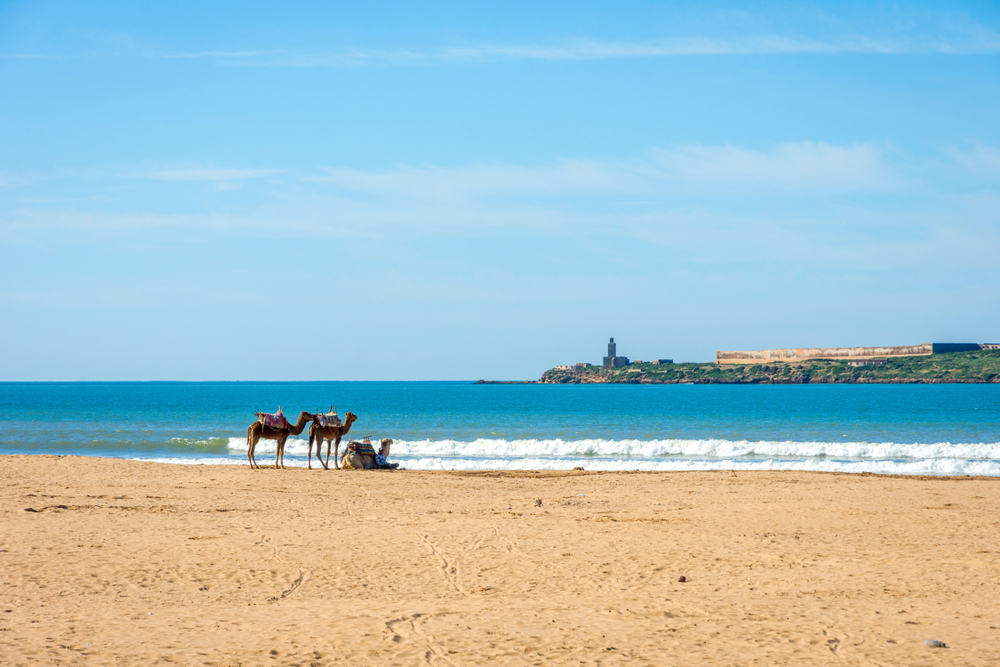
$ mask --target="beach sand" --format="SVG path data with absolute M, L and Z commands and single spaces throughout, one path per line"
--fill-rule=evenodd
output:
M 999 665 L 1000 654 L 1000 478 L 910 478 L 791 472 L 618 473 L 250 470 L 247 466 L 187 466 L 80 457 L 0 456 L 4 484 L 0 501 L 0 665 L 74 664 L 295 665 L 527 665 L 536 664 L 807 665 L 812 664 Z M 928 648 L 924 639 L 944 640 L 949 648 Z

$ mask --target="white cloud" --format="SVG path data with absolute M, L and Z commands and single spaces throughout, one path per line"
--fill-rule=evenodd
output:
M 950 154 L 956 164 L 978 179 L 990 180 L 1000 179 L 1000 150 L 984 146 L 977 146 L 976 148 L 966 151 L 951 150 Z
M 984 54 L 1000 52 L 1000 36 L 988 29 L 980 29 L 959 38 L 937 37 L 924 38 L 855 36 L 833 39 L 813 39 L 773 34 L 764 34 L 734 39 L 703 37 L 680 38 L 640 42 L 617 42 L 583 38 L 554 44 L 478 44 L 427 49 L 348 49 L 330 52 L 307 52 L 284 49 L 213 50 L 161 53 L 159 57 L 173 60 L 222 59 L 244 64 L 297 67 L 356 67 L 401 64 L 428 65 L 458 63 L 476 63 L 512 60 L 579 61 L 630 58 L 662 58 L 682 56 L 767 55 L 798 54 Z M 66 56 L 26 53 L 0 53 L 0 58 L 60 58 Z M 148 50 L 125 49 L 107 53 L 109 57 L 120 57 L 130 53 L 156 57 Z
M 469 48 L 446 48 L 435 55 L 442 60 L 535 59 L 550 60 L 587 60 L 611 58 L 631 58 L 708 55 L 770 54 L 789 53 L 857 53 L 861 52 L 892 53 L 908 48 L 898 42 L 863 39 L 844 42 L 828 42 L 796 39 L 772 35 L 766 35 L 737 40 L 724 40 L 705 38 L 696 38 L 639 43 L 581 40 L 558 46 L 500 45 L 482 45 Z
M 981 31 L 974 38 L 956 40 L 936 38 L 928 39 L 888 38 L 858 36 L 835 40 L 805 39 L 769 34 L 736 39 L 690 38 L 640 42 L 612 42 L 588 39 L 573 40 L 558 44 L 484 44 L 428 50 L 384 49 L 354 49 L 337 52 L 317 53 L 296 53 L 285 51 L 205 52 L 167 56 L 172 58 L 215 57 L 255 59 L 258 63 L 262 57 L 278 56 L 266 59 L 267 64 L 306 67 L 351 67 L 398 63 L 423 64 L 468 63 L 508 60 L 578 61 L 617 58 L 655 58 L 659 57 L 772 54 L 845 54 L 994 53 L 1000 50 L 1000 37 L 989 31 Z
M 47 234 L 52 231 L 112 233 L 132 231 L 147 231 L 159 229 L 194 228 L 223 228 L 234 225 L 234 219 L 223 215 L 163 214 L 145 212 L 131 213 L 115 213 L 103 211 L 85 211 L 70 209 L 26 208 L 12 212 L 0 225 L 0 234 L 13 235 Z
M 0 188 L 7 188 L 24 186 L 29 184 L 32 182 L 23 176 L 11 175 L 0 172 Z
M 194 208 L 187 213 L 165 214 L 145 210 L 123 211 L 63 210 L 25 205 L 1 217 L 0 234 L 12 240 L 52 236 L 51 230 L 101 235 L 133 231 L 146 238 L 145 231 L 175 229 L 225 234 L 237 228 L 263 237 L 277 232 L 298 238 L 368 239 L 391 243 L 403 237 L 419 240 L 436 237 L 480 237 L 517 231 L 546 238 L 596 238 L 613 229 L 613 235 L 690 248 L 694 238 L 708 239 L 707 248 L 725 239 L 759 238 L 766 223 L 779 238 L 794 227 L 815 245 L 878 245 L 886 239 L 911 241 L 940 225 L 964 226 L 977 232 L 996 226 L 998 188 L 967 189 L 966 164 L 996 169 L 999 151 L 985 147 L 933 161 L 867 144 L 836 146 L 819 142 L 798 142 L 763 150 L 726 146 L 692 146 L 658 151 L 638 160 L 563 160 L 545 165 L 400 166 L 389 170 L 326 169 L 323 176 L 268 185 L 266 203 L 250 205 L 229 197 L 206 209 Z M 233 189 L 276 170 L 198 168 L 156 172 L 146 177 L 179 183 L 204 181 L 218 190 Z M 995 250 L 995 241 L 983 236 L 984 246 Z
M 0 58 L 23 59 L 58 59 L 60 56 L 25 53 L 0 53 Z
M 474 197 L 504 195 L 518 196 L 576 194 L 638 193 L 646 189 L 639 175 L 649 167 L 622 162 L 602 162 L 587 160 L 564 160 L 554 166 L 532 167 L 512 165 L 474 166 L 451 169 L 431 166 L 415 167 L 403 166 L 389 171 L 375 172 L 350 169 L 324 169 L 328 176 L 310 180 L 331 184 L 342 190 L 427 199 L 450 200 Z
M 431 166 L 417 167 L 405 166 L 379 172 L 350 169 L 325 169 L 327 176 L 310 180 L 329 184 L 343 191 L 432 200 L 458 200 L 492 196 L 633 195 L 655 196 L 695 190 L 720 192 L 758 188 L 783 191 L 859 191 L 898 189 L 905 181 L 886 164 L 881 149 L 865 144 L 841 147 L 819 142 L 802 142 L 782 145 L 770 151 L 756 151 L 732 147 L 695 146 L 654 153 L 650 159 L 629 161 L 564 160 L 554 165 L 536 167 L 513 165 L 474 166 L 451 169 Z
M 836 146 L 820 142 L 800 142 L 780 145 L 770 152 L 755 151 L 734 147 L 695 146 L 658 153 L 658 161 L 664 177 L 698 187 L 723 188 L 737 186 L 767 187 L 782 190 L 874 190 L 896 189 L 902 185 L 904 179 L 887 165 L 881 149 L 867 144 Z
M 262 169 L 228 169 L 206 168 L 188 168 L 190 169 L 166 170 L 144 174 L 143 177 L 155 180 L 168 181 L 227 182 L 244 180 L 269 176 L 280 173 L 284 170 Z
M 280 50 L 265 50 L 261 51 L 209 51 L 182 53 L 167 54 L 162 57 L 169 59 L 187 59 L 210 58 L 250 58 L 277 55 L 285 52 Z

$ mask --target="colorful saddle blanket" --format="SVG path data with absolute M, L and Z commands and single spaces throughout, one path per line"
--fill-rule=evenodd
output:
M 256 413 L 258 417 L 258 421 L 263 425 L 279 429 L 287 429 L 291 427 L 288 421 L 281 412 L 272 414 L 266 413 Z
M 328 413 L 324 414 L 316 414 L 316 421 L 321 427 L 334 426 L 338 426 L 342 425 L 340 417 L 335 413 Z
M 361 442 L 353 441 L 348 444 L 348 451 L 363 455 L 375 456 L 376 454 L 375 450 L 370 442 Z

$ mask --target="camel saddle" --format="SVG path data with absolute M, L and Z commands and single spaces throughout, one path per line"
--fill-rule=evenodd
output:
M 362 455 L 366 455 L 375 456 L 376 453 L 370 441 L 366 442 L 351 441 L 348 445 L 348 451 Z
M 278 429 L 288 429 L 292 427 L 281 411 L 273 414 L 267 413 L 256 413 L 259 422 L 263 425 Z
M 342 425 L 341 419 L 335 411 L 334 413 L 317 414 L 315 420 L 321 427 L 334 426 L 338 426 Z

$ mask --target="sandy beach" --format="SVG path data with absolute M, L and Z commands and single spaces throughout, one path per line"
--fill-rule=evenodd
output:
M 0 540 L 0 664 L 383 665 L 673 664 L 678 665 L 807 664 L 1000 665 L 1000 478 L 911 478 L 791 472 L 621 473 L 251 470 L 245 466 L 190 466 L 79 457 L 0 456 L 3 479 Z M 944 640 L 949 648 L 928 648 L 925 639 Z

